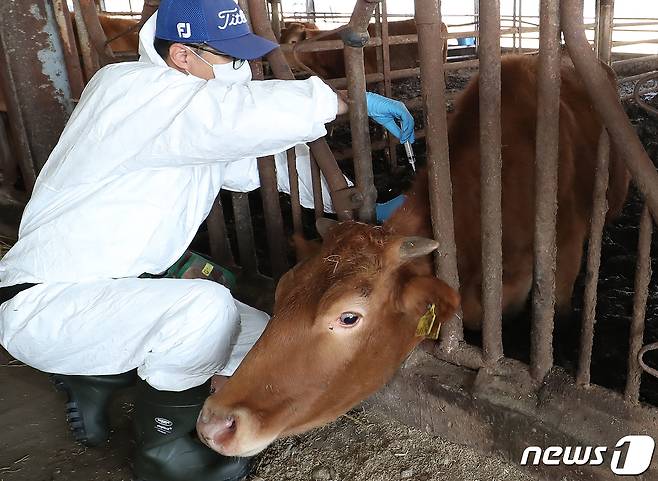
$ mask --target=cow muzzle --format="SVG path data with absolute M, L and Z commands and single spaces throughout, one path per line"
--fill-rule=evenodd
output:
M 197 432 L 201 441 L 216 452 L 226 456 L 251 456 L 257 454 L 270 444 L 274 438 L 265 440 L 259 432 L 259 423 L 256 417 L 246 408 L 225 409 L 212 406 L 207 402 L 199 415 L 197 422 Z

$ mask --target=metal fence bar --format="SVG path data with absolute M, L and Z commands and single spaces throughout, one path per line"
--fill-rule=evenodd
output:
M 384 79 L 384 95 L 388 97 L 392 97 L 391 67 L 390 60 L 389 26 L 386 0 L 382 0 L 381 6 L 382 16 L 382 28 L 381 32 L 382 36 L 382 71 Z M 390 171 L 393 172 L 397 169 L 397 152 L 395 138 L 385 131 L 385 135 L 388 140 L 389 166 Z
M 597 18 L 598 22 L 597 36 L 595 42 L 597 56 L 604 62 L 609 64 L 611 60 L 611 50 L 613 34 L 614 12 L 614 0 L 600 0 L 598 16 Z
M 501 148 L 501 89 L 500 6 L 499 0 L 480 0 L 480 65 L 479 88 L 481 183 L 480 209 L 481 213 L 482 296 L 482 321 L 483 351 L 485 362 L 492 364 L 503 356 L 502 333 L 502 246 L 501 171 L 502 167 Z
M 311 154 L 311 171 L 314 205 L 315 215 L 316 219 L 324 216 L 323 195 L 321 185 L 321 172 L 319 167 L 314 157 Z
M 223 207 L 220 196 L 218 195 L 206 220 L 208 230 L 210 253 L 213 258 L 227 266 L 234 266 L 235 262 L 232 253 L 226 227 Z
M 651 242 L 653 227 L 651 216 L 646 205 L 641 216 L 635 279 L 635 289 L 633 305 L 633 315 L 630 330 L 630 334 L 627 381 L 625 391 L 625 400 L 636 404 L 639 400 L 642 368 L 639 361 L 639 357 L 643 342 L 646 313 L 646 305 L 648 297 L 648 288 L 651 278 Z
M 257 159 L 260 184 L 260 190 L 264 216 L 264 220 L 272 272 L 272 278 L 276 281 L 289 269 L 286 247 L 286 239 L 283 224 L 283 218 L 280 203 L 276 170 L 274 156 L 268 155 Z M 253 78 L 257 80 L 263 80 L 264 76 L 262 61 L 253 61 L 249 63 L 253 73 Z M 259 18 L 265 14 L 266 3 L 262 2 L 258 6 L 260 13 Z M 248 14 L 255 14 L 255 9 L 248 10 Z
M 274 280 L 278 280 L 289 268 L 286 251 L 286 239 L 284 231 L 282 214 L 277 183 L 277 177 L 274 158 L 273 156 L 268 156 L 257 159 L 261 188 L 261 193 L 267 239 L 272 268 L 272 276 Z
M 295 149 L 291 148 L 286 151 L 287 159 L 288 171 L 290 186 L 290 196 L 292 213 L 293 227 L 293 232 L 299 235 L 303 235 L 302 210 L 300 202 L 299 183 L 298 171 L 297 170 Z
M 457 266 L 452 201 L 452 189 L 450 169 L 444 83 L 436 81 L 444 76 L 443 59 L 437 53 L 437 46 L 443 43 L 441 32 L 441 0 L 415 0 L 416 23 L 419 41 L 419 54 L 421 74 L 421 91 L 425 104 L 424 114 L 426 137 L 426 154 L 428 167 L 429 195 L 434 238 L 440 243 L 440 253 L 435 256 L 437 275 L 455 289 L 459 290 L 459 278 Z M 463 325 L 458 314 L 445 324 L 441 331 L 441 348 L 445 351 L 455 351 L 463 339 Z
M 84 88 L 84 78 L 72 25 L 71 17 L 66 0 L 53 0 L 53 6 L 57 23 L 61 35 L 64 53 L 64 57 L 67 69 L 72 99 L 79 99 Z
M 538 105 L 535 171 L 535 215 L 534 248 L 533 322 L 531 332 L 531 371 L 534 379 L 543 379 L 553 365 L 553 322 L 555 302 L 556 230 L 558 163 L 559 125 L 560 67 L 560 19 L 560 0 L 542 0 L 540 6 L 540 49 L 538 69 Z
M 367 26 L 377 3 L 364 0 L 358 0 L 355 6 L 354 11 L 343 37 L 345 65 L 350 106 L 349 112 L 352 142 L 354 154 L 353 159 L 356 185 L 363 197 L 364 202 L 358 211 L 358 219 L 364 222 L 374 223 L 376 219 L 375 213 L 376 191 L 374 184 L 374 178 L 368 116 L 365 95 L 366 87 L 363 45 L 367 42 L 368 37 Z
M 599 139 L 592 214 L 588 247 L 583 313 L 582 318 L 578 368 L 576 378 L 576 383 L 589 386 L 590 380 L 591 362 L 597 299 L 597 291 L 599 275 L 602 233 L 608 208 L 606 194 L 608 185 L 610 148 L 609 138 L 604 128 Z
M 258 273 L 258 265 L 255 247 L 254 236 L 248 194 L 244 193 L 232 193 L 232 201 L 234 213 L 235 228 L 236 230 L 239 259 L 239 263 L 247 273 L 254 275 Z

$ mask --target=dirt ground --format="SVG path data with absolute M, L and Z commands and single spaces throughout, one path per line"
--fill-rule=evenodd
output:
M 483 456 L 473 450 L 457 445 L 408 427 L 361 407 L 340 418 L 337 422 L 304 435 L 279 441 L 257 458 L 251 481 L 386 481 L 399 480 L 422 481 L 529 481 L 538 479 L 500 458 Z M 121 392 L 113 404 L 111 420 L 114 429 L 108 445 L 96 448 L 85 448 L 76 444 L 67 430 L 64 414 L 64 397 L 50 384 L 47 375 L 13 361 L 0 350 L 0 427 L 0 481 L 134 481 L 129 465 L 132 446 L 131 421 L 133 404 L 131 390 Z

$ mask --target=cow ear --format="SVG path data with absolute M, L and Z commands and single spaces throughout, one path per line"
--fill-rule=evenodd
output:
M 459 307 L 460 297 L 458 293 L 443 281 L 433 276 L 415 276 L 405 282 L 399 294 L 398 305 L 401 311 L 411 316 L 415 319 L 419 319 L 423 314 L 427 312 L 429 306 L 434 303 L 437 320 L 441 322 L 449 320 L 455 313 Z

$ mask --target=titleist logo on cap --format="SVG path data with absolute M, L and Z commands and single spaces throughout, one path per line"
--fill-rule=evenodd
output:
M 229 10 L 225 10 L 221 11 L 217 14 L 220 21 L 218 28 L 223 30 L 231 26 L 236 26 L 247 23 L 247 19 L 243 12 L 236 7 L 236 8 Z

